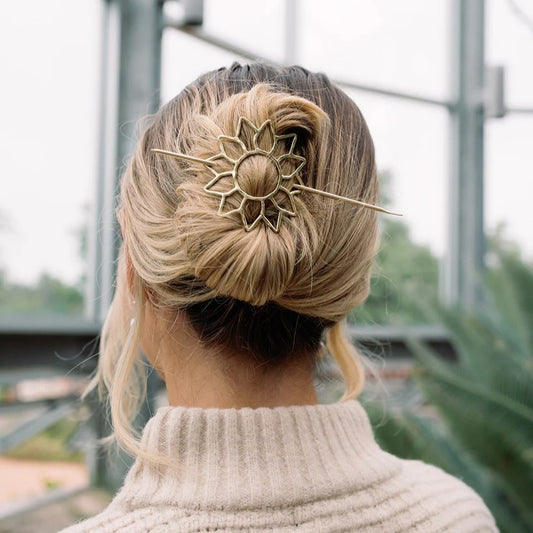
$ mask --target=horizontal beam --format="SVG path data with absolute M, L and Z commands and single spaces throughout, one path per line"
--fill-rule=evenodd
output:
M 39 409 L 44 411 L 46 409 L 50 407 L 51 402 L 57 401 L 68 402 L 78 402 L 79 404 L 80 399 L 79 395 L 68 394 L 64 396 L 56 396 L 52 398 L 48 398 L 36 400 L 25 401 L 17 400 L 8 402 L 4 401 L 0 402 L 0 416 L 7 414 L 11 415 L 15 413 L 20 413 L 30 410 Z M 22 377 L 25 379 L 32 380 L 31 369 L 28 374 Z
M 10 519 L 16 518 L 18 516 L 35 511 L 41 508 L 64 500 L 78 495 L 91 489 L 90 485 L 87 484 L 82 486 L 70 489 L 62 489 L 60 488 L 48 491 L 43 496 L 30 498 L 22 501 L 16 501 L 9 503 L 2 504 L 0 511 L 0 522 Z M 7 524 L 2 525 L 7 526 Z
M 0 337 L 4 334 L 16 335 L 21 334 L 27 334 L 48 335 L 52 336 L 60 334 L 81 335 L 98 335 L 102 324 L 98 322 L 86 319 L 82 316 L 73 318 L 66 316 L 44 316 L 28 318 L 24 317 L 2 317 L 0 320 Z
M 387 325 L 382 326 L 373 325 L 369 326 L 350 326 L 349 330 L 352 338 L 357 341 L 402 341 L 409 339 L 416 339 L 422 341 L 436 341 L 440 342 L 450 340 L 445 329 L 439 325 L 395 326 Z
M 533 114 L 533 107 L 508 107 L 504 110 L 506 114 Z
M 36 417 L 24 422 L 6 435 L 0 436 L 0 453 L 4 453 L 14 448 L 58 422 L 77 409 L 79 405 L 79 400 L 67 402 L 62 402 L 43 413 L 39 413 Z
M 332 82 L 342 87 L 374 94 L 418 103 L 444 107 L 450 110 L 455 109 L 455 104 L 450 101 L 428 97 L 401 91 L 392 90 L 371 85 L 362 84 L 344 80 L 332 79 Z
M 193 37 L 203 42 L 224 50 L 230 53 L 252 61 L 262 61 L 275 64 L 276 62 L 237 45 L 219 37 L 213 35 L 196 26 L 182 26 L 167 18 L 164 24 L 164 28 L 171 28 Z
M 46 333 L 34 333 L 30 332 L 8 333 L 0 332 L 0 384 L 6 380 L 12 381 L 12 376 L 8 375 L 8 370 L 24 368 L 29 375 L 46 377 L 45 373 L 39 371 L 43 366 L 50 372 L 70 373 L 85 374 L 91 373 L 95 368 L 97 360 L 98 346 L 98 337 L 93 333 L 74 333 L 66 331 L 52 334 Z M 34 371 L 38 367 L 38 372 Z
M 165 22 L 165 27 L 174 29 L 191 36 L 203 42 L 211 45 L 248 60 L 255 61 L 263 61 L 272 64 L 277 64 L 277 62 L 253 52 L 247 48 L 241 47 L 231 42 L 217 36 L 212 35 L 201 28 L 196 26 L 183 26 L 167 18 Z M 390 97 L 423 104 L 434 105 L 450 109 L 454 109 L 454 104 L 449 101 L 389 89 L 375 86 L 352 82 L 346 80 L 332 79 L 332 82 L 342 87 L 355 90 L 367 92 L 378 95 Z
M 18 332 L 10 332 L 0 331 L 0 367 L 4 381 L 14 381 L 6 372 L 12 368 L 25 368 L 28 376 L 45 377 L 38 372 L 45 365 L 51 376 L 59 372 L 75 372 L 79 374 L 89 374 L 94 370 L 97 361 L 98 343 L 98 329 L 95 324 L 89 328 L 79 327 L 80 331 L 69 330 L 61 331 L 59 327 L 53 332 L 41 330 L 35 327 L 29 330 L 21 327 Z M 404 326 L 383 326 L 379 325 L 365 326 L 350 326 L 350 333 L 354 340 L 368 344 L 381 343 L 400 346 L 405 344 L 406 340 L 412 338 L 430 342 L 447 343 L 448 338 L 443 328 L 436 325 Z

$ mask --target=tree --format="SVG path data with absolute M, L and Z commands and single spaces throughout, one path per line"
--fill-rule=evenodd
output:
M 431 305 L 436 304 L 438 297 L 439 271 L 439 260 L 428 247 L 414 243 L 410 238 L 408 226 L 404 223 L 384 218 L 382 229 L 382 244 L 378 254 L 369 298 L 365 304 L 351 313 L 349 320 L 358 324 L 410 324 L 427 323 L 430 319 L 426 316 L 420 301 Z
M 84 272 L 77 283 L 69 284 L 43 271 L 35 284 L 25 284 L 9 282 L 5 269 L 0 269 L 0 315 L 21 315 L 25 316 L 52 315 L 63 315 L 82 314 L 84 309 L 83 286 L 86 280 L 86 276 Z M 87 224 L 83 224 L 73 231 L 79 244 L 79 252 L 82 259 L 86 260 L 88 233 Z M 0 212 L 0 230 L 9 227 L 4 216 Z M 89 209 L 84 206 L 85 216 L 89 216 Z
M 41 275 L 36 285 L 26 285 L 7 282 L 4 273 L 0 270 L 0 314 L 6 315 L 21 314 L 25 316 L 42 315 L 44 311 L 48 315 L 82 314 L 83 310 L 83 295 L 79 289 L 45 273 Z

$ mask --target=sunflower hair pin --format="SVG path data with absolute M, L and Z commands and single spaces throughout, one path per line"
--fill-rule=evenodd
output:
M 382 207 L 309 187 L 303 184 L 299 173 L 306 163 L 306 158 L 293 153 L 298 139 L 295 133 L 280 135 L 275 134 L 271 120 L 267 120 L 258 128 L 245 117 L 240 117 L 235 138 L 220 134 L 217 139 L 220 149 L 219 153 L 207 159 L 198 158 L 184 154 L 153 148 L 151 152 L 205 165 L 215 176 L 203 187 L 206 193 L 220 198 L 218 214 L 226 217 L 237 213 L 241 217 L 245 231 L 251 231 L 262 222 L 277 234 L 284 217 L 296 216 L 295 195 L 303 191 L 321 195 L 325 197 L 344 201 L 361 207 L 396 216 L 403 216 Z M 254 195 L 239 179 L 239 172 L 244 162 L 255 157 L 265 157 L 275 177 L 273 188 L 267 195 Z M 248 220 L 246 207 L 249 202 L 259 203 L 259 211 L 253 220 Z M 236 198 L 240 205 L 236 208 L 226 210 L 226 202 L 229 197 Z M 274 224 L 267 216 L 267 211 L 277 213 Z M 252 142 L 246 142 L 251 136 Z M 286 152 L 286 145 L 290 146 Z

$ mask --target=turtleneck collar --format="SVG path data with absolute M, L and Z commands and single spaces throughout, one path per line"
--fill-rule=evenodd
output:
M 359 402 L 352 400 L 340 403 L 297 406 L 230 409 L 178 407 L 160 408 L 144 429 L 141 444 L 143 450 L 171 457 L 176 466 L 158 466 L 145 459 L 138 458 L 129 473 L 122 489 L 113 504 L 130 509 L 150 505 L 173 505 L 193 509 L 247 509 L 290 506 L 348 494 L 396 475 L 401 467 L 398 459 L 382 451 L 375 442 L 367 415 Z

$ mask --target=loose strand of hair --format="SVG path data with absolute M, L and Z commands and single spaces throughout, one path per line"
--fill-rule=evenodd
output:
M 343 376 L 345 384 L 345 390 L 343 395 L 340 400 L 341 402 L 357 398 L 363 389 L 365 381 L 365 374 L 357 352 L 353 345 L 349 342 L 343 330 L 344 323 L 338 322 L 327 331 L 327 345 L 330 352 L 335 359 Z

